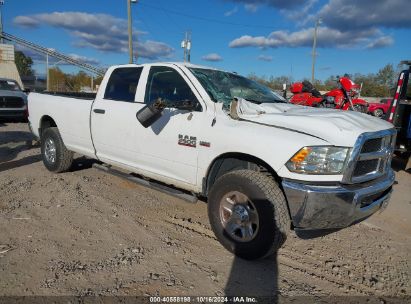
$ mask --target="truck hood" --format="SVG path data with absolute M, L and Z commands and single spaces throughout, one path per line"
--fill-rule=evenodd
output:
M 360 134 L 367 132 L 373 132 L 393 128 L 392 124 L 381 119 L 365 114 L 352 111 L 346 111 L 331 109 L 321 109 L 301 106 L 284 103 L 267 103 L 258 105 L 247 101 L 243 99 L 238 99 L 237 108 L 237 112 L 240 119 L 272 127 L 282 128 L 320 138 L 335 146 L 345 146 L 352 147 Z

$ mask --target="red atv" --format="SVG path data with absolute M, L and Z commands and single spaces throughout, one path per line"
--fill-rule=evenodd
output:
M 353 82 L 349 77 L 345 76 L 338 79 L 338 87 L 328 92 L 324 95 L 321 95 L 319 91 L 315 89 L 309 81 L 298 82 L 291 85 L 290 90 L 294 95 L 291 97 L 290 102 L 296 104 L 307 106 L 339 109 L 346 110 L 352 110 L 364 113 L 368 113 L 368 104 L 365 100 L 358 98 L 360 87 Z

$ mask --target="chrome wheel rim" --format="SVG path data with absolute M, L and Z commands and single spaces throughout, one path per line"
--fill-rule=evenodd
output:
M 374 115 L 377 117 L 380 117 L 384 114 L 382 110 L 378 109 L 374 111 Z
M 249 242 L 255 238 L 259 229 L 259 216 L 254 204 L 246 195 L 238 191 L 232 191 L 223 196 L 220 202 L 220 220 L 222 225 L 231 238 L 239 242 Z
M 45 156 L 46 160 L 50 163 L 54 163 L 56 160 L 56 147 L 54 141 L 50 138 L 48 138 L 45 143 Z

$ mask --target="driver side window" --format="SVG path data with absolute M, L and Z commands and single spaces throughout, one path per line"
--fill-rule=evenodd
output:
M 201 110 L 201 106 L 196 97 L 186 82 L 177 71 L 169 67 L 159 66 L 155 66 L 150 68 L 149 74 L 146 87 L 145 102 L 147 104 L 151 104 L 160 98 L 172 103 L 177 103 L 190 101 L 194 104 L 199 106 L 195 107 Z

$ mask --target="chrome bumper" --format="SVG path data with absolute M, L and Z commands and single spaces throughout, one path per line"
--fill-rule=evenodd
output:
M 328 186 L 305 184 L 293 181 L 284 180 L 282 184 L 288 203 L 293 224 L 297 229 L 304 230 L 333 229 L 343 228 L 360 221 L 368 217 L 377 211 L 386 207 L 390 198 L 395 177 L 394 172 L 390 169 L 388 174 L 384 177 L 377 180 L 355 185 L 344 185 Z

